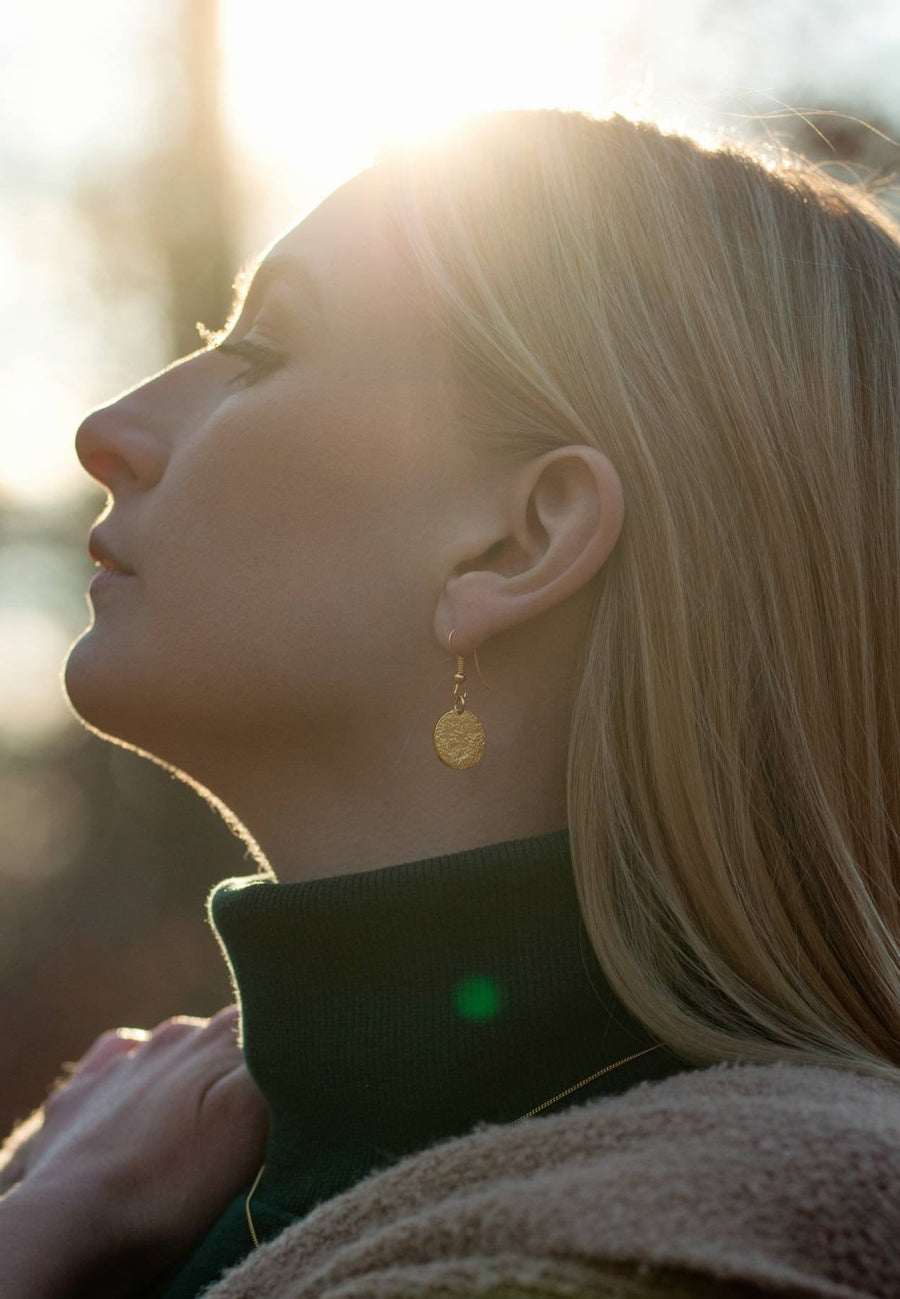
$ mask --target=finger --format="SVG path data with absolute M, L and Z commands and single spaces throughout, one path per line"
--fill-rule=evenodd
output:
M 239 1007 L 235 1005 L 230 1005 L 221 1009 L 210 1018 L 206 1032 L 214 1036 L 220 1034 L 237 1041 L 241 1020 Z
M 158 1076 L 166 1079 L 167 1086 L 178 1074 L 186 1087 L 204 1086 L 244 1061 L 234 1030 L 227 1027 L 236 1023 L 236 1013 L 224 1007 L 225 1013 L 218 1016 L 215 1026 L 211 1028 L 212 1020 L 181 1016 L 165 1021 L 153 1031 L 149 1041 L 142 1048 L 139 1056 L 135 1053 L 134 1068 L 149 1080 Z
M 167 1048 L 196 1037 L 199 1031 L 207 1026 L 209 1021 L 204 1018 L 180 1015 L 171 1017 L 161 1022 L 153 1029 L 146 1047 L 148 1053 L 155 1054 L 163 1048 Z
M 243 1139 L 256 1149 L 260 1142 L 264 1142 L 268 1126 L 268 1110 L 262 1093 L 242 1061 L 209 1081 L 200 1095 L 199 1107 L 204 1120 L 211 1120 L 216 1130 L 244 1134 Z
M 189 1045 L 189 1050 L 182 1059 L 186 1079 L 190 1078 L 200 1090 L 201 1099 L 208 1089 L 220 1085 L 225 1078 L 236 1070 L 247 1071 L 242 1046 L 235 1031 L 238 1015 L 226 1011 L 214 1017 L 207 1029 L 199 1034 Z
M 134 1028 L 121 1028 L 105 1032 L 100 1036 L 76 1066 L 77 1072 L 99 1068 L 110 1059 L 133 1051 L 137 1045 L 148 1040 L 151 1035 L 145 1030 Z
M 206 1026 L 209 1022 L 208 1017 L 202 1017 L 183 1015 L 178 1015 L 172 1016 L 159 1023 L 153 1030 L 154 1034 L 170 1026 L 180 1026 L 192 1028 L 201 1028 Z
M 235 1004 L 231 1004 L 222 1008 L 211 1017 L 208 1022 L 208 1026 L 211 1028 L 235 1023 L 240 1017 L 240 1008 Z
M 240 1036 L 240 1019 L 238 1014 L 220 1014 L 210 1021 L 210 1026 L 197 1038 L 195 1058 L 199 1069 L 207 1071 L 224 1072 L 244 1063 L 243 1043 Z

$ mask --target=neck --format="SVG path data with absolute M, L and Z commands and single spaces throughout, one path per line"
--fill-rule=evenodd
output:
M 433 751 L 431 734 L 433 719 L 423 719 L 408 747 L 393 763 L 378 757 L 379 741 L 356 749 L 351 760 L 344 751 L 332 764 L 320 748 L 308 762 L 300 755 L 243 753 L 209 786 L 192 781 L 246 841 L 254 859 L 268 875 L 287 883 L 358 872 L 465 851 L 473 847 L 551 833 L 567 826 L 565 775 L 566 736 L 562 727 L 557 738 L 545 724 L 539 753 L 520 736 L 505 736 L 502 724 L 494 726 L 483 761 L 466 771 L 446 768 Z M 519 752 L 514 762 L 507 756 Z

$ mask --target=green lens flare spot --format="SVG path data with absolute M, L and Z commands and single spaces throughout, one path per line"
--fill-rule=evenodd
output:
M 454 994 L 456 1009 L 463 1018 L 474 1020 L 484 1020 L 493 1018 L 498 1014 L 500 1006 L 500 991 L 495 981 L 485 976 L 471 976 L 458 981 Z

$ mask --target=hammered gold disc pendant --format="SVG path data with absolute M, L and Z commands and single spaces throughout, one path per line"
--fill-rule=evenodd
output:
M 435 752 L 444 764 L 455 769 L 465 769 L 474 765 L 481 759 L 485 748 L 485 731 L 479 718 L 470 711 L 459 713 L 452 708 L 439 718 L 434 728 L 433 741 Z

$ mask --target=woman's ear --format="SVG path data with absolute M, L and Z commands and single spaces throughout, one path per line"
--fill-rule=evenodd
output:
M 436 638 L 446 647 L 449 630 L 454 629 L 453 648 L 459 653 L 469 653 L 491 637 L 552 609 L 580 590 L 596 575 L 619 538 L 624 518 L 624 500 L 620 478 L 610 459 L 597 449 L 575 443 L 544 454 L 516 467 L 498 480 L 497 493 L 491 503 L 502 523 L 502 533 L 481 553 L 456 565 L 442 590 L 435 613 L 434 625 Z

